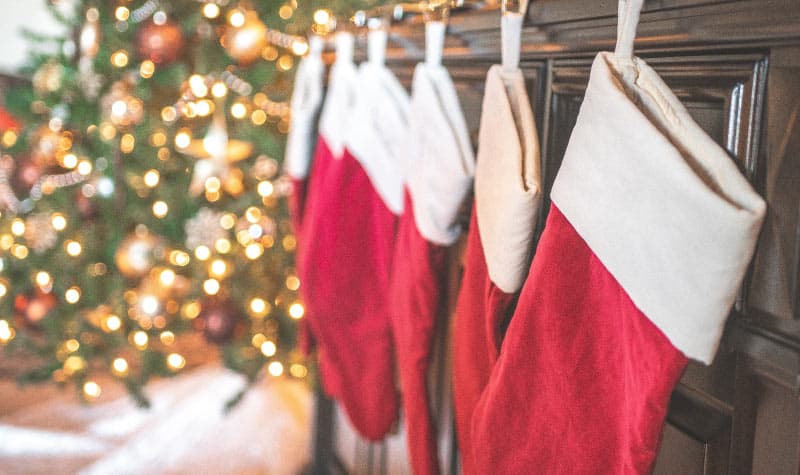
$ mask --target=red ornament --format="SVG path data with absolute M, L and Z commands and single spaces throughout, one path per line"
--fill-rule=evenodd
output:
M 29 294 L 21 294 L 17 295 L 14 301 L 14 316 L 18 323 L 29 328 L 39 328 L 41 322 L 57 304 L 57 298 L 51 293 L 47 293 L 40 290 L 36 290 Z
M 240 329 L 243 321 L 243 315 L 238 309 L 234 303 L 226 299 L 215 299 L 211 300 L 207 300 L 201 303 L 202 308 L 199 319 L 203 324 L 203 332 L 206 339 L 210 342 L 215 344 L 222 345 L 230 342 Z
M 150 60 L 158 64 L 166 64 L 175 61 L 178 57 L 184 45 L 184 39 L 181 27 L 176 23 L 172 21 L 167 21 L 160 25 L 150 21 L 141 26 L 137 34 L 136 42 L 137 52 L 142 58 Z

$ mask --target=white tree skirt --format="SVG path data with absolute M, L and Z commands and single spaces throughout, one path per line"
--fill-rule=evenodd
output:
M 252 388 L 228 415 L 223 412 L 225 402 L 232 398 L 245 385 L 242 377 L 217 366 L 205 366 L 174 378 L 152 382 L 146 392 L 152 404 L 150 409 L 138 409 L 123 390 L 104 386 L 105 395 L 93 405 L 80 404 L 73 393 L 38 387 L 17 390 L 7 382 L 0 384 L 0 447 L 0 473 L 4 475 L 77 473 L 90 475 L 109 474 L 267 474 L 271 475 L 296 474 L 309 461 L 312 397 L 304 384 L 287 379 L 265 379 Z

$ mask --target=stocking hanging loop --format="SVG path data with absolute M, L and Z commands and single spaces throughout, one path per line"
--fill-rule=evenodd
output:
M 520 56 L 521 39 L 521 35 L 524 18 L 528 3 L 528 0 L 503 0 L 501 8 L 502 13 L 501 22 L 501 47 L 502 67 L 504 71 L 509 72 L 518 69 Z
M 638 73 L 633 57 L 635 36 L 644 0 L 619 0 L 618 7 L 618 19 L 617 40 L 615 50 L 615 57 L 618 67 L 626 82 L 631 83 L 635 83 Z

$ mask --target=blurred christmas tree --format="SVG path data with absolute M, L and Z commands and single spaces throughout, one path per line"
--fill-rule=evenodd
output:
M 225 364 L 252 379 L 263 373 L 304 378 L 308 371 L 294 351 L 294 321 L 304 315 L 296 293 L 300 283 L 292 269 L 294 242 L 282 198 L 288 188 L 279 175 L 284 136 L 288 129 L 293 68 L 308 46 L 304 38 L 320 2 L 300 5 L 294 0 L 245 1 L 211 0 L 85 0 L 75 2 L 74 14 L 64 15 L 51 5 L 52 12 L 75 34 L 62 38 L 31 37 L 31 41 L 57 42 L 59 55 L 34 57 L 24 73 L 33 79 L 29 85 L 8 91 L 4 103 L 19 123 L 3 122 L 0 165 L 0 346 L 6 354 L 35 354 L 40 365 L 23 375 L 23 381 L 50 381 L 73 385 L 89 400 L 101 392 L 92 375 L 111 372 L 143 403 L 141 388 L 151 376 L 178 373 L 188 362 L 178 350 L 183 333 L 201 331 L 209 344 L 221 346 Z

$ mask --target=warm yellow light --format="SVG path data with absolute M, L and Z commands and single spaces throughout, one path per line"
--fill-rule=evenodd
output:
M 182 316 L 187 319 L 193 319 L 199 316 L 201 310 L 201 306 L 198 302 L 194 301 L 188 303 L 183 306 L 182 311 Z
M 69 352 L 72 353 L 77 351 L 80 347 L 80 343 L 75 339 L 68 339 L 64 344 L 65 349 Z
M 208 100 L 201 100 L 195 104 L 195 110 L 196 114 L 202 117 L 206 117 L 206 116 L 210 115 L 213 110 L 213 103 Z
M 113 360 L 112 365 L 112 370 L 115 375 L 124 377 L 128 374 L 129 368 L 128 362 L 124 358 L 118 357 Z
M 218 280 L 211 278 L 213 279 L 207 279 L 203 284 L 203 289 L 206 294 L 211 295 L 215 295 L 219 292 L 220 288 L 220 284 Z
M 215 243 L 215 248 L 218 252 L 222 254 L 226 254 L 230 252 L 232 247 L 231 243 L 228 239 L 224 238 L 219 238 Z
M 227 94 L 228 90 L 227 86 L 222 82 L 215 82 L 212 86 L 211 91 L 212 95 L 217 98 L 222 98 Z
M 294 63 L 294 59 L 289 55 L 282 55 L 278 60 L 277 66 L 280 70 L 285 71 L 289 71 L 293 67 Z
M 82 247 L 80 243 L 72 240 L 68 240 L 65 244 L 65 248 L 68 255 L 75 257 L 80 255 L 82 251 Z
M 283 366 L 280 362 L 274 361 L 275 362 L 271 362 L 268 366 L 268 371 L 272 376 L 277 377 L 281 376 L 282 375 L 284 370 Z
M 74 286 L 66 290 L 65 295 L 65 299 L 68 303 L 73 304 L 77 303 L 80 299 L 81 295 L 80 287 Z
M 100 386 L 96 382 L 92 381 L 86 381 L 83 386 L 83 392 L 86 397 L 90 399 L 97 399 L 101 395 L 102 391 Z
M 52 282 L 52 278 L 49 273 L 43 271 L 39 271 L 35 276 L 35 280 L 38 286 L 45 287 L 49 286 Z
M 111 55 L 111 63 L 116 67 L 121 68 L 127 66 L 129 60 L 128 53 L 124 50 L 118 50 Z
M 185 366 L 186 362 L 185 358 L 181 355 L 177 353 L 171 353 L 167 356 L 166 361 L 168 366 L 171 370 L 176 371 L 181 369 Z
M 152 211 L 155 217 L 159 218 L 164 218 L 167 214 L 169 209 L 167 204 L 163 200 L 154 202 L 152 207 Z
M 174 283 L 176 276 L 175 272 L 170 269 L 165 269 L 160 273 L 159 278 L 162 284 L 166 286 L 170 286 Z
M 301 364 L 296 363 L 291 365 L 289 371 L 292 376 L 299 379 L 306 377 L 308 371 L 305 366 Z
M 290 251 L 290 252 L 296 249 L 297 242 L 295 236 L 291 235 L 286 235 L 282 240 L 282 246 L 283 246 L 285 250 Z
M 215 259 L 210 266 L 210 274 L 214 276 L 219 278 L 224 276 L 227 272 L 227 266 L 224 260 L 219 259 Z
M 211 252 L 209 248 L 207 246 L 201 245 L 196 248 L 194 252 L 195 253 L 195 257 L 201 261 L 205 261 L 206 260 L 211 256 Z
M 175 341 L 175 335 L 173 332 L 169 331 L 163 331 L 159 336 L 160 341 L 165 345 L 169 346 L 173 344 Z
M 299 319 L 303 317 L 305 310 L 303 305 L 298 302 L 294 302 L 296 303 L 291 304 L 288 310 L 291 318 L 295 319 Z
M 75 168 L 78 164 L 78 159 L 76 155 L 71 153 L 64 155 L 62 159 L 62 163 L 65 168 L 71 169 Z
M 151 78 L 155 71 L 155 64 L 150 60 L 146 60 L 141 63 L 139 70 L 140 76 L 144 78 Z
M 152 188 L 158 185 L 160 179 L 160 175 L 158 171 L 154 169 L 149 169 L 143 176 L 143 180 L 146 186 Z
M 262 255 L 264 250 L 263 246 L 259 243 L 250 243 L 245 248 L 245 254 L 248 259 L 253 260 L 257 259 Z
M 281 19 L 286 20 L 290 18 L 293 14 L 294 10 L 293 9 L 290 5 L 285 4 L 280 7 L 278 12 Z
M 307 53 L 309 49 L 308 43 L 304 40 L 296 40 L 292 42 L 292 52 L 296 55 L 301 56 Z
M 5 344 L 12 340 L 15 336 L 15 331 L 6 320 L 0 320 L 0 344 Z
M 115 15 L 116 19 L 120 21 L 124 21 L 128 20 L 130 13 L 129 9 L 123 6 L 119 6 L 115 11 Z
M 258 207 L 250 206 L 245 212 L 245 216 L 248 222 L 253 223 L 258 223 L 262 217 L 261 211 Z
M 219 191 L 221 187 L 221 180 L 217 177 L 213 176 L 206 179 L 204 185 L 207 192 L 215 193 Z
M 27 258 L 29 254 L 29 251 L 27 247 L 23 245 L 14 245 L 12 249 L 12 253 L 16 258 L 21 260 Z
M 76 373 L 80 372 L 84 370 L 86 366 L 86 360 L 79 356 L 73 355 L 66 358 L 63 365 L 64 372 L 68 375 L 72 375 Z
M 0 235 L 0 248 L 4 250 L 8 250 L 11 249 L 14 244 L 14 239 L 12 235 L 8 234 L 2 234 L 4 235 Z
M 250 305 L 250 309 L 254 314 L 261 315 L 265 314 L 267 310 L 267 302 L 260 298 L 256 297 L 251 300 Z
M 121 318 L 116 315 L 111 314 L 103 322 L 104 329 L 111 332 L 119 330 L 121 327 Z
M 234 228 L 236 220 L 236 216 L 232 213 L 225 213 L 220 219 L 220 226 L 224 229 L 228 230 Z
M 257 191 L 260 196 L 265 197 L 271 196 L 274 192 L 274 186 L 271 182 L 267 181 L 260 181 L 257 186 Z
M 234 118 L 239 119 L 244 118 L 247 114 L 247 109 L 246 105 L 240 102 L 236 102 L 230 107 L 231 114 Z
M 0 139 L 0 143 L 5 147 L 9 148 L 16 144 L 18 137 L 16 131 L 12 130 L 6 130 L 2 135 L 2 139 Z
M 57 213 L 53 213 L 51 216 L 51 224 L 54 229 L 58 231 L 63 231 L 66 227 L 67 223 L 66 219 L 63 214 Z
M 177 118 L 177 110 L 172 106 L 167 106 L 161 109 L 161 117 L 163 121 L 168 122 L 174 122 Z
M 314 22 L 320 25 L 327 25 L 331 19 L 331 15 L 329 11 L 325 9 L 319 9 L 314 12 L 313 17 Z
M 229 15 L 228 20 L 231 25 L 238 28 L 244 25 L 245 21 L 245 16 L 242 11 L 237 10 L 233 10 Z
M 300 279 L 296 276 L 292 275 L 287 277 L 285 284 L 287 288 L 288 289 L 294 291 L 298 290 L 300 286 Z
M 135 147 L 135 138 L 133 134 L 127 133 L 120 138 L 120 150 L 124 153 L 128 153 L 132 152 Z
M 190 257 L 188 253 L 179 250 L 175 250 L 170 252 L 169 259 L 171 264 L 183 267 L 184 266 L 188 265 L 190 261 Z
M 266 112 L 260 109 L 256 109 L 251 115 L 251 121 L 256 125 L 262 125 L 266 122 L 267 118 L 267 116 Z
M 220 8 L 214 3 L 206 3 L 203 8 L 203 14 L 206 18 L 213 19 L 218 17 L 220 13 Z
M 25 223 L 22 219 L 17 218 L 13 220 L 11 227 L 11 231 L 14 235 L 18 236 L 22 236 L 25 232 L 26 227 Z
M 84 176 L 85 176 L 89 175 L 92 171 L 93 168 L 91 162 L 87 160 L 81 160 L 78 164 L 77 169 L 78 173 Z
M 271 357 L 275 355 L 277 351 L 277 347 L 275 343 L 271 341 L 266 341 L 260 345 L 260 349 L 263 355 L 267 357 Z
M 157 315 L 160 309 L 160 304 L 159 300 L 156 296 L 152 295 L 143 295 L 140 299 L 139 307 L 144 314 L 151 317 Z
M 208 88 L 205 83 L 205 79 L 201 76 L 196 74 L 189 77 L 189 85 L 190 89 L 196 98 L 200 98 L 205 97 L 208 93 Z
M 179 148 L 185 148 L 189 146 L 191 142 L 191 135 L 186 131 L 181 130 L 175 136 L 175 145 Z
M 255 348 L 260 348 L 263 343 L 267 341 L 267 337 L 263 334 L 262 333 L 258 333 L 252 336 L 251 343 Z
M 7 295 L 8 291 L 8 284 L 7 286 L 6 282 L 0 281 L 0 298 L 4 297 Z
M 132 340 L 134 344 L 138 349 L 142 350 L 147 348 L 149 339 L 148 335 L 143 331 L 137 331 L 133 333 Z

